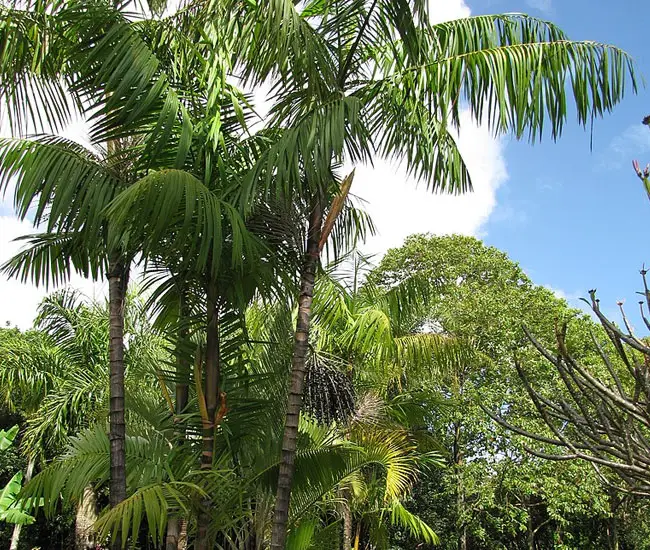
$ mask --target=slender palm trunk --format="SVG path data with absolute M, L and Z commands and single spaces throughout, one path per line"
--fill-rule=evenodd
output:
M 341 510 L 343 518 L 342 546 L 343 550 L 351 550 L 352 546 L 353 531 L 352 516 L 350 505 L 350 495 L 348 490 L 342 492 L 341 496 L 342 498 Z
M 128 280 L 128 268 L 121 257 L 112 256 L 108 269 L 109 291 L 109 321 L 110 401 L 110 474 L 109 497 L 110 506 L 114 507 L 126 499 L 126 471 L 125 426 L 124 381 L 124 310 L 126 291 Z M 112 542 L 112 548 L 117 549 L 121 548 L 121 540 L 117 537 Z
M 20 534 L 23 526 L 17 523 L 14 527 L 10 543 L 10 550 L 17 550 L 20 537 Z M 35 460 L 31 457 L 28 462 L 26 471 L 23 480 L 25 484 L 30 481 L 32 477 L 35 464 Z
M 75 523 L 75 548 L 78 550 L 87 550 L 95 548 L 95 540 L 94 525 L 97 519 L 96 502 L 95 494 L 92 486 L 87 486 L 84 490 L 83 496 L 77 508 Z
M 165 545 L 165 550 L 178 550 L 178 545 L 180 533 L 180 521 L 178 516 L 173 516 L 168 519 L 166 536 Z
M 187 343 L 188 333 L 187 328 L 182 326 L 179 330 L 179 338 L 177 347 L 175 397 L 175 411 L 177 416 L 182 414 L 185 410 L 187 406 L 189 398 L 189 391 L 188 382 L 190 370 L 190 366 L 187 359 L 185 347 Z M 169 518 L 167 526 L 166 543 L 166 550 L 179 550 L 181 541 L 181 532 L 185 520 L 177 515 L 174 515 Z M 185 297 L 182 292 L 180 302 L 180 322 L 183 323 L 186 318 L 186 306 Z M 179 439 L 177 444 L 180 445 L 184 442 L 184 427 L 182 424 L 178 431 Z
M 213 465 L 215 420 L 218 402 L 220 369 L 219 349 L 218 300 L 218 291 L 216 282 L 211 280 L 207 287 L 207 325 L 205 363 L 205 389 L 204 393 L 207 412 L 207 422 L 204 421 L 203 432 L 202 451 L 200 468 L 204 471 L 210 470 Z M 196 550 L 209 550 L 209 534 L 210 518 L 209 509 L 211 502 L 209 498 L 202 503 L 202 510 L 198 517 L 197 536 L 195 546 Z
M 359 521 L 357 524 L 354 542 L 353 550 L 359 550 L 360 545 L 361 529 L 361 524 Z
M 295 465 L 295 457 L 298 432 L 298 422 L 302 404 L 303 390 L 309 344 L 309 335 L 315 277 L 319 256 L 319 247 L 323 218 L 320 201 L 315 201 L 309 220 L 306 254 L 301 273 L 301 284 L 298 304 L 299 306 L 294 341 L 291 376 L 282 448 L 272 530 L 271 550 L 284 550 L 286 541 L 291 488 Z

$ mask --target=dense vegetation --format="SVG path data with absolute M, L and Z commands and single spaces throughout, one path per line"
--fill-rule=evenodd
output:
M 560 136 L 571 101 L 581 125 L 610 111 L 636 83 L 631 61 L 620 49 L 591 42 L 572 42 L 553 24 L 522 15 L 484 16 L 431 25 L 425 0 L 197 1 L 169 11 L 163 1 L 141 5 L 56 0 L 0 6 L 0 98 L 10 113 L 14 138 L 0 140 L 0 191 L 11 189 L 16 214 L 35 226 L 23 250 L 3 267 L 5 274 L 42 284 L 61 284 L 74 272 L 108 283 L 108 303 L 90 303 L 69 289 L 53 293 L 41 305 L 33 331 L 0 331 L 0 375 L 3 421 L 1 517 L 10 548 L 129 547 L 179 549 L 372 549 L 441 545 L 448 548 L 644 547 L 643 500 L 607 486 L 586 462 L 551 462 L 528 451 L 508 423 L 534 435 L 551 431 L 519 366 L 534 370 L 538 391 L 557 396 L 572 390 L 535 347 L 557 345 L 557 319 L 568 323 L 567 355 L 591 365 L 598 356 L 587 337 L 599 327 L 532 282 L 502 254 L 472 238 L 414 236 L 373 268 L 354 249 L 374 226 L 352 197 L 354 166 L 381 158 L 398 159 L 433 191 L 461 193 L 471 189 L 471 179 L 453 138 L 463 108 L 495 132 L 536 141 L 547 127 L 553 139 Z M 89 143 L 81 145 L 56 134 L 77 115 L 90 123 Z M 254 105 L 252 93 L 270 89 L 265 105 Z

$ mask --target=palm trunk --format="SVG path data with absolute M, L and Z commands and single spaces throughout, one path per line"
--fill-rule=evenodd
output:
M 124 310 L 126 291 L 128 280 L 128 269 L 121 258 L 113 256 L 108 269 L 109 291 L 109 325 L 110 395 L 110 473 L 109 500 L 111 508 L 116 506 L 126 499 L 125 415 L 124 392 Z M 121 539 L 117 537 L 111 543 L 112 548 L 116 550 L 121 548 Z
M 302 404 L 303 390 L 309 344 L 309 334 L 316 269 L 319 258 L 319 246 L 322 224 L 322 210 L 320 201 L 316 200 L 312 210 L 309 222 L 306 254 L 301 273 L 301 284 L 298 304 L 299 306 L 294 341 L 291 376 L 285 424 L 273 521 L 271 543 L 271 550 L 284 550 L 286 541 L 291 488 L 295 465 L 295 457 L 298 432 L 298 422 Z
M 9 550 L 17 550 L 19 541 L 22 528 L 22 524 L 15 524 L 13 530 Z M 27 467 L 23 481 L 26 485 L 32 478 L 33 472 L 35 465 L 35 460 L 31 457 L 28 462 Z
M 87 486 L 84 490 L 82 498 L 77 509 L 75 521 L 75 546 L 76 550 L 89 550 L 95 548 L 95 540 L 94 525 L 97 519 L 96 502 L 95 494 L 92 486 Z
M 205 389 L 204 393 L 207 412 L 207 423 L 204 419 L 201 463 L 200 468 L 204 471 L 212 469 L 214 447 L 215 416 L 217 411 L 219 379 L 220 375 L 219 368 L 219 338 L 218 315 L 218 291 L 216 282 L 210 281 L 207 287 L 207 325 L 205 363 Z M 209 550 L 209 534 L 210 518 L 209 509 L 211 502 L 209 498 L 202 503 L 202 510 L 198 517 L 197 534 L 195 545 L 196 550 Z
M 361 528 L 361 524 L 359 521 L 357 524 L 354 542 L 353 550 L 359 550 L 360 544 Z
M 187 519 L 180 519 L 180 530 L 178 544 L 178 550 L 187 550 Z
M 178 545 L 180 533 L 180 522 L 178 516 L 173 516 L 168 519 L 167 525 L 167 529 L 165 546 L 166 550 L 178 550 Z
M 352 520 L 352 516 L 349 499 L 349 492 L 345 490 L 341 496 L 343 501 L 341 507 L 342 507 L 343 525 L 343 531 L 342 544 L 343 550 L 351 550 L 352 546 L 352 533 L 353 529 Z
M 187 406 L 189 398 L 189 389 L 187 381 L 189 379 L 190 367 L 186 357 L 186 353 L 185 346 L 187 342 L 188 332 L 186 328 L 182 326 L 179 330 L 179 338 L 177 346 L 175 397 L 175 411 L 177 416 L 181 415 L 185 410 Z M 173 515 L 168 519 L 166 538 L 166 550 L 179 550 L 181 539 L 181 530 L 184 520 L 177 515 Z M 180 323 L 184 322 L 186 318 L 186 308 L 185 295 L 181 293 L 179 313 L 179 319 Z M 179 439 L 177 444 L 183 444 L 185 434 L 184 432 L 185 428 L 182 424 L 179 430 Z

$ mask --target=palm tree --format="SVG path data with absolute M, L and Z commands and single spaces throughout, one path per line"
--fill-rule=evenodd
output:
M 2 141 L 0 145 L 0 188 L 5 189 L 11 179 L 16 182 L 15 204 L 20 218 L 30 217 L 36 227 L 42 223 L 47 231 L 30 239 L 31 248 L 8 266 L 9 272 L 44 283 L 64 281 L 73 269 L 87 276 L 108 278 L 110 319 L 109 354 L 111 397 L 110 413 L 112 470 L 110 498 L 114 507 L 126 497 L 124 390 L 124 302 L 131 263 L 136 250 L 126 250 L 119 241 L 111 241 L 103 211 L 114 196 L 157 165 L 183 165 L 192 128 L 187 109 L 172 84 L 185 85 L 183 98 L 191 102 L 193 71 L 182 81 L 173 52 L 190 43 L 195 59 L 202 59 L 187 28 L 188 11 L 180 11 L 175 17 L 160 21 L 152 19 L 131 20 L 115 6 L 98 2 L 36 3 L 23 10 L 2 5 L 0 15 L 5 23 L 1 28 L 0 71 L 4 83 L 0 98 L 7 103 L 17 130 L 44 126 L 56 129 L 68 123 L 75 109 L 94 121 L 90 139 L 97 151 L 90 152 L 68 141 L 53 137 Z M 36 98 L 45 108 L 24 113 L 26 102 Z M 186 55 L 180 62 L 191 65 L 192 59 Z M 39 118 L 41 112 L 47 113 L 46 119 Z
M 262 156 L 241 195 L 246 204 L 259 188 L 270 196 L 299 197 L 306 207 L 307 240 L 299 293 L 299 313 L 296 325 L 286 421 L 273 528 L 272 549 L 284 549 L 297 432 L 307 357 L 314 278 L 320 254 L 328 206 L 339 190 L 332 172 L 336 164 L 370 162 L 377 157 L 399 159 L 434 191 L 464 192 L 471 188 L 470 177 L 449 128 L 460 126 L 460 110 L 466 106 L 475 120 L 486 121 L 495 134 L 509 133 L 535 141 L 547 123 L 554 139 L 560 135 L 567 116 L 567 87 L 571 88 L 579 123 L 584 124 L 610 110 L 623 96 L 629 76 L 636 90 L 631 60 L 619 49 L 591 42 L 571 42 L 557 26 L 523 15 L 482 16 L 434 25 L 429 24 L 427 1 L 345 0 L 304 3 L 276 0 L 262 4 L 240 4 L 241 19 L 247 22 L 248 54 L 242 76 L 248 84 L 270 83 L 272 105 L 269 126 L 282 130 L 279 139 Z

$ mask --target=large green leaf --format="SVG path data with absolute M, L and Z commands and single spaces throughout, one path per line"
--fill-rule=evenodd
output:
M 19 430 L 19 426 L 15 425 L 8 430 L 0 430 L 0 451 L 3 451 L 7 449 L 12 445 L 14 440 L 17 435 Z
M 0 521 L 4 521 L 15 524 L 30 524 L 34 522 L 35 518 L 23 511 L 21 507 L 20 501 L 18 501 L 17 496 L 21 489 L 23 476 L 22 472 L 17 472 L 11 479 L 4 488 L 0 492 Z

